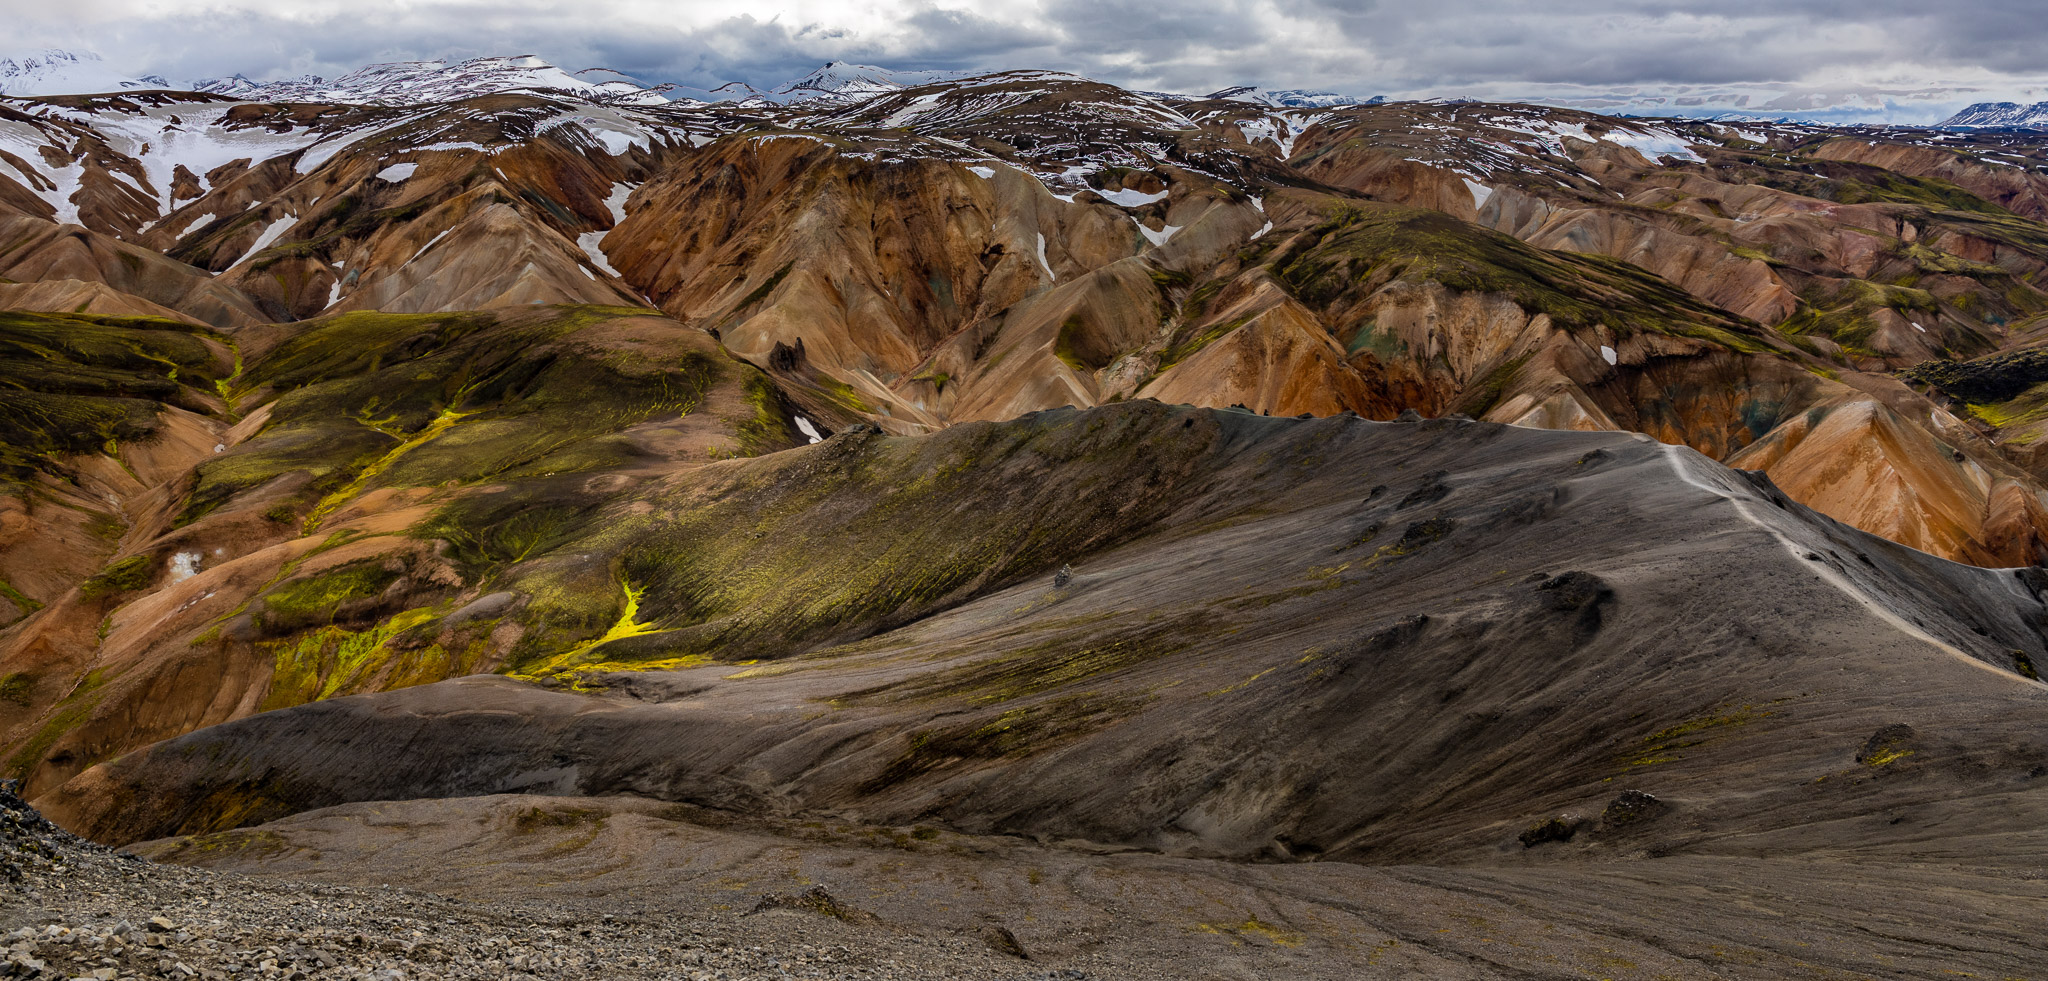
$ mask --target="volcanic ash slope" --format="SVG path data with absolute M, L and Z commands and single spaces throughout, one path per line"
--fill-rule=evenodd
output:
M 301 705 L 176 737 L 87 771 L 39 801 L 61 823 L 108 843 L 214 831 L 340 803 L 520 792 L 641 795 L 757 813 L 825 812 L 876 825 L 931 820 L 963 831 L 1034 834 L 1193 855 L 1379 862 L 1521 860 L 1520 831 L 1561 811 L 1595 815 L 1625 787 L 1677 803 L 1675 815 L 1615 841 L 1576 837 L 1558 852 L 1751 852 L 1842 847 L 1842 825 L 1914 807 L 1997 830 L 2038 817 L 2042 685 L 2023 677 L 2044 655 L 2035 578 L 1943 562 L 1817 517 L 1757 480 L 1640 436 L 1532 431 L 1463 421 L 1284 420 L 1139 402 L 902 438 L 850 431 L 818 445 L 678 476 L 632 532 L 563 546 L 610 561 L 639 593 L 632 632 L 576 655 L 590 669 L 543 686 L 491 675 Z M 1918 824 L 1864 828 L 1856 848 L 1912 850 Z M 1897 746 L 1865 753 L 1882 729 Z

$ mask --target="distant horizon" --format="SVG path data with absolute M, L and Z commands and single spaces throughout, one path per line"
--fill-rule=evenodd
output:
M 22 61 L 64 54 L 94 60 L 112 76 L 164 78 L 173 89 L 238 78 L 263 85 L 315 77 L 330 82 L 376 66 L 401 66 L 405 63 L 438 63 L 444 67 L 488 59 L 534 59 L 575 76 L 605 71 L 650 88 L 666 88 L 682 98 L 700 98 L 739 86 L 769 95 L 834 66 L 892 74 L 928 74 L 964 78 L 1004 72 L 1063 72 L 1140 91 L 1195 99 L 1235 89 L 1344 98 L 1358 102 L 1426 100 L 1545 104 L 1617 117 L 1670 117 L 1674 119 L 1715 119 L 1721 117 L 1834 125 L 1932 125 L 1976 104 L 2012 104 L 2019 107 L 2048 101 L 2048 90 L 2023 90 L 2011 98 L 1955 98 L 1913 106 L 1887 100 L 1878 104 L 1811 104 L 1804 110 L 1791 103 L 1801 96 L 1744 90 L 1742 86 L 1722 86 L 1722 92 L 1699 93 L 1691 89 L 1592 90 L 1587 86 L 1505 96 L 1484 96 L 1462 92 L 1369 92 L 1309 84 L 1230 82 L 1171 92 L 1044 66 L 986 66 L 982 68 L 912 68 L 834 57 L 772 83 L 735 78 L 707 86 L 645 76 L 610 66 L 585 66 L 536 51 L 474 55 L 460 53 L 379 59 L 328 72 L 251 72 L 239 70 L 179 78 L 159 72 L 124 72 L 127 67 L 98 51 L 46 45 L 33 51 L 0 51 L 0 61 Z M 1863 95 L 1845 91 L 1841 98 L 1857 101 Z M 1885 119 L 1865 119 L 1881 112 Z
M 1387 8 L 1367 0 L 1235 0 L 1190 10 L 1119 0 L 1047 0 L 996 7 L 922 0 L 703 2 L 678 10 L 654 0 L 594 0 L 571 11 L 550 0 L 508 0 L 485 7 L 457 0 L 79 0 L 58 7 L 3 0 L 9 7 L 12 57 L 49 48 L 94 51 L 122 71 L 186 80 L 240 74 L 260 81 L 314 74 L 330 78 L 376 62 L 447 60 L 530 51 L 564 68 L 605 67 L 645 80 L 704 92 L 733 81 L 767 89 L 833 60 L 900 70 L 987 71 L 1021 67 L 1066 71 L 1137 90 L 1202 94 L 1237 84 L 1405 99 L 1438 97 L 1534 102 L 1640 115 L 1651 110 L 1691 116 L 1724 108 L 1822 122 L 1929 123 L 1972 103 L 2048 101 L 2048 70 L 2037 57 L 2048 26 L 2010 0 L 1972 0 L 1933 11 L 1835 0 L 1731 0 L 1706 13 L 1666 0 L 1589 0 L 1573 4 L 1448 0 L 1418 8 Z

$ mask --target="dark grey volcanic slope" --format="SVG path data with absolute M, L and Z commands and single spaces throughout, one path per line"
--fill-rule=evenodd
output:
M 1641 436 L 1540 431 L 1444 419 L 1417 423 L 1279 419 L 1137 402 L 899 439 L 857 434 L 691 476 L 775 535 L 760 551 L 836 557 L 874 547 L 877 517 L 832 504 L 834 480 L 944 488 L 892 520 L 943 530 L 958 540 L 926 541 L 936 568 L 1035 513 L 1068 554 L 1040 555 L 1045 570 L 961 587 L 915 622 L 758 662 L 606 676 L 601 691 L 552 690 L 502 677 L 475 677 L 279 710 L 174 738 L 87 771 L 37 802 L 65 826 L 110 843 L 229 829 L 350 802 L 533 792 L 583 796 L 631 794 L 755 815 L 825 816 L 871 826 L 925 822 L 969 834 L 1006 833 L 1228 859 L 1521 863 L 1568 857 L 1836 852 L 1995 863 L 2034 853 L 2048 818 L 2048 689 L 2015 671 L 2048 662 L 2038 584 L 2021 573 L 1951 565 L 1823 519 L 1749 477 Z M 921 576 L 914 562 L 861 588 L 895 595 Z M 1658 798 L 1638 819 L 1606 808 L 1626 789 Z M 966 450 L 1001 454 L 943 474 L 929 468 Z M 720 575 L 760 576 L 743 561 Z
M 137 851 L 172 862 L 237 870 L 266 883 L 387 883 L 477 902 L 538 905 L 624 925 L 629 938 L 659 938 L 683 925 L 709 930 L 736 920 L 796 977 L 874 977 L 840 965 L 787 965 L 786 947 L 831 929 L 873 960 L 900 959 L 880 977 L 919 978 L 926 963 L 961 978 L 1148 979 L 1630 979 L 1929 978 L 1955 970 L 1993 978 L 2038 977 L 2040 913 L 2048 909 L 2048 883 L 2019 869 L 1893 864 L 1825 857 L 1674 856 L 1653 861 L 1561 862 L 1526 868 L 1366 866 L 1349 863 L 1239 863 L 1132 852 L 1106 854 L 1003 837 L 963 837 L 928 827 L 876 828 L 813 820 L 764 820 L 638 799 L 498 796 L 452 800 L 353 804 L 303 814 L 255 828 L 137 846 Z M 980 948 L 999 927 L 1031 960 L 999 955 L 977 969 L 959 963 L 960 940 Z M 761 903 L 816 887 L 830 897 L 844 919 Z M 637 971 L 614 954 L 603 958 L 607 977 L 675 977 L 673 961 Z M 618 950 L 616 932 L 570 947 Z

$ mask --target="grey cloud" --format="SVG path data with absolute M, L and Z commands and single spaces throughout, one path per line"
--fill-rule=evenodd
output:
M 1896 91 L 1935 86 L 1954 73 L 2008 73 L 2015 91 L 2038 83 L 2048 28 L 2035 0 L 1969 0 L 1936 9 L 1919 0 L 1724 0 L 1709 7 L 1690 0 L 1586 0 L 1571 3 L 1506 0 L 1232 0 L 1183 6 L 1151 0 L 1046 0 L 1041 6 L 967 9 L 907 0 L 885 25 L 765 12 L 694 26 L 607 15 L 603 0 L 568 8 L 554 0 L 508 0 L 490 5 L 366 0 L 346 12 L 285 0 L 258 14 L 151 15 L 141 0 L 76 0 L 61 7 L 4 0 L 18 48 L 50 43 L 99 50 L 118 67 L 183 79 L 241 71 L 256 78 L 308 73 L 335 75 L 375 60 L 536 53 L 569 67 L 608 66 L 645 79 L 708 87 L 730 80 L 771 86 L 831 60 L 941 69 L 1056 68 L 1139 87 L 1195 91 L 1236 82 L 1360 93 L 1511 95 L 1558 88 L 1591 87 L 1617 91 L 1663 86 L 1781 85 L 1806 90 L 1843 88 L 1845 78 L 1893 77 Z

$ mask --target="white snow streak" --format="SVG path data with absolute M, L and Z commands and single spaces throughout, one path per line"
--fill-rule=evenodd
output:
M 252 247 L 232 265 L 237 265 L 260 253 L 267 248 L 297 222 L 297 218 L 288 215 L 272 222 L 260 235 Z
M 1461 178 L 1472 195 L 1475 209 L 1482 208 L 1493 193 L 1493 188 L 1467 178 Z
M 600 245 L 607 232 L 601 231 L 585 232 L 578 236 L 577 242 L 594 265 L 609 275 L 616 277 L 621 276 L 610 264 Z
M 822 441 L 822 437 L 811 421 L 800 415 L 793 415 L 794 420 L 798 428 L 808 440 L 811 445 Z
M 1184 226 L 1165 225 L 1161 231 L 1155 231 L 1140 223 L 1138 228 L 1145 238 L 1155 246 L 1164 246 L 1176 232 Z
M 1101 196 L 1112 203 L 1128 208 L 1141 207 L 1166 198 L 1170 192 L 1163 190 L 1152 195 L 1130 190 L 1119 190 L 1117 191 L 1097 191 Z

